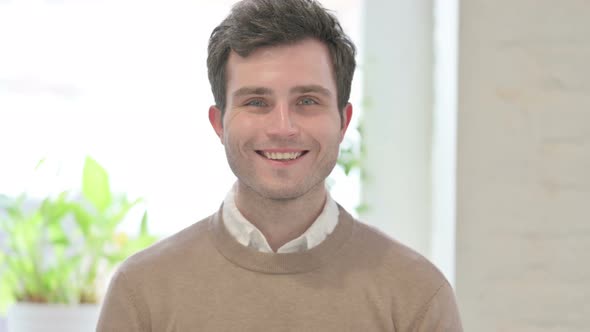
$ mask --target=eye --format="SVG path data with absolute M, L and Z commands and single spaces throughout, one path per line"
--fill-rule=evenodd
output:
M 245 106 L 264 107 L 268 105 L 262 100 L 260 99 L 253 99 L 248 101 L 245 104 Z
M 299 105 L 314 105 L 318 104 L 314 99 L 307 97 L 303 97 L 305 98 L 301 98 L 297 103 Z

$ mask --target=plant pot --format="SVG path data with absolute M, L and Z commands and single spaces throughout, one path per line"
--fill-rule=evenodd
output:
M 9 310 L 7 316 L 7 332 L 93 332 L 95 331 L 100 309 L 99 305 L 91 304 L 85 304 L 72 306 L 55 304 L 43 304 L 20 302 L 12 306 Z

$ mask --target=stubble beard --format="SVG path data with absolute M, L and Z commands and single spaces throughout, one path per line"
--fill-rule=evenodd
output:
M 255 169 L 252 165 L 248 165 L 234 157 L 234 152 L 229 151 L 226 144 L 226 155 L 230 168 L 239 181 L 239 185 L 263 199 L 279 202 L 286 202 L 302 198 L 311 191 L 320 189 L 325 186 L 325 180 L 332 171 L 336 164 L 338 152 L 327 155 L 319 163 L 314 171 L 298 180 L 286 179 L 287 182 L 298 181 L 287 187 L 281 186 L 280 181 L 281 174 L 274 174 L 275 178 L 270 185 L 257 174 Z M 279 173 L 287 170 L 276 170 Z M 289 176 L 285 174 L 285 177 Z

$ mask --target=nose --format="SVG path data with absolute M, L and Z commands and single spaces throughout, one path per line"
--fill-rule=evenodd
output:
M 284 102 L 275 104 L 276 105 L 269 114 L 267 129 L 267 134 L 272 137 L 276 137 L 281 138 L 291 137 L 295 136 L 299 134 L 299 128 L 296 122 L 296 114 L 293 113 L 288 103 Z

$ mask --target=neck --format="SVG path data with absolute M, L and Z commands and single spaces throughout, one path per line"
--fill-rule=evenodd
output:
M 235 197 L 236 205 L 244 217 L 260 230 L 265 237 L 271 248 L 275 252 L 286 243 L 298 237 L 308 229 L 322 212 L 326 201 L 327 193 L 323 182 L 304 195 L 298 198 L 277 200 L 261 196 L 246 186 L 238 182 Z

